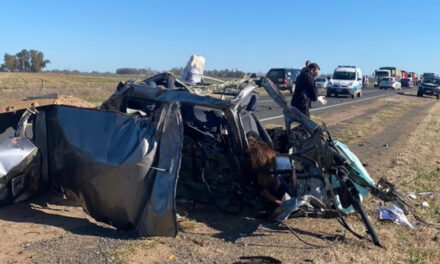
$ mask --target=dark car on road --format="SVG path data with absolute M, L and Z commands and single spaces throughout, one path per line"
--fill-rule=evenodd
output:
M 271 69 L 270 69 L 266 76 L 269 79 L 275 84 L 277 85 L 280 90 L 288 90 L 292 95 L 295 88 L 296 79 L 302 70 L 298 69 L 278 68 L 273 68 Z
M 436 96 L 437 99 L 440 99 L 440 78 L 438 77 L 435 77 L 431 78 L 424 78 L 422 82 L 418 87 L 417 95 L 418 97 L 422 97 L 423 95 L 427 95 Z

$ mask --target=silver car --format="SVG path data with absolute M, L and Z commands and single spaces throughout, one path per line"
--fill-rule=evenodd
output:
M 316 80 L 316 87 L 319 88 L 327 88 L 328 84 L 328 79 L 325 77 L 318 77 Z
M 390 88 L 396 90 L 401 90 L 402 88 L 400 81 L 396 78 L 386 77 L 387 78 L 383 78 L 379 85 L 380 90 L 381 89 L 385 89 Z

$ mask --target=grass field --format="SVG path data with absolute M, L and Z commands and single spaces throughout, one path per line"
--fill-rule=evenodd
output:
M 131 79 L 143 79 L 147 76 L 139 75 L 122 75 L 110 74 L 106 75 L 92 74 L 72 74 L 50 73 L 0 73 L 0 104 L 5 102 L 6 98 L 10 99 L 17 100 L 30 96 L 35 96 L 53 93 L 65 95 L 70 95 L 93 102 L 99 102 L 108 97 L 115 89 L 119 82 Z

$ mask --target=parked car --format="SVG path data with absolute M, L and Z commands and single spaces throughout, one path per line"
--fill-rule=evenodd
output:
M 440 99 L 440 78 L 424 78 L 422 82 L 418 87 L 417 95 L 418 97 L 422 97 L 424 95 L 429 95 L 436 96 L 437 99 Z
M 409 78 L 405 78 L 407 79 L 402 79 L 401 82 L 401 86 L 403 87 L 412 88 L 414 85 L 413 81 Z
M 355 66 L 338 66 L 335 70 L 329 83 L 327 87 L 327 97 L 331 96 L 332 94 L 336 96 L 340 95 L 340 94 L 344 95 L 348 95 L 352 98 L 359 97 L 362 95 L 362 90 L 363 86 L 361 69 Z
M 382 89 L 386 89 L 390 88 L 396 90 L 401 90 L 402 85 L 401 84 L 398 80 L 397 78 L 393 77 L 392 78 L 386 77 L 388 78 L 383 78 L 379 85 L 379 88 Z
M 329 82 L 327 78 L 325 77 L 318 77 L 316 80 L 316 84 L 317 88 L 327 88 L 328 82 Z
M 374 87 L 378 87 L 383 78 L 391 77 L 391 71 L 389 70 L 383 70 L 377 69 L 379 70 L 375 70 L 374 77 Z
M 287 90 L 291 93 L 293 94 L 296 82 L 296 80 L 301 71 L 300 69 L 277 68 L 272 68 L 274 69 L 270 69 L 266 76 L 269 79 L 281 90 Z

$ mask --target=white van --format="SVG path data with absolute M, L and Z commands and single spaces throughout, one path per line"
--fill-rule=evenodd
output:
M 352 98 L 359 97 L 362 95 L 362 90 L 363 86 L 361 69 L 355 66 L 338 66 L 335 70 L 328 84 L 327 89 L 327 97 L 332 95 L 336 96 L 341 95 L 348 95 Z

